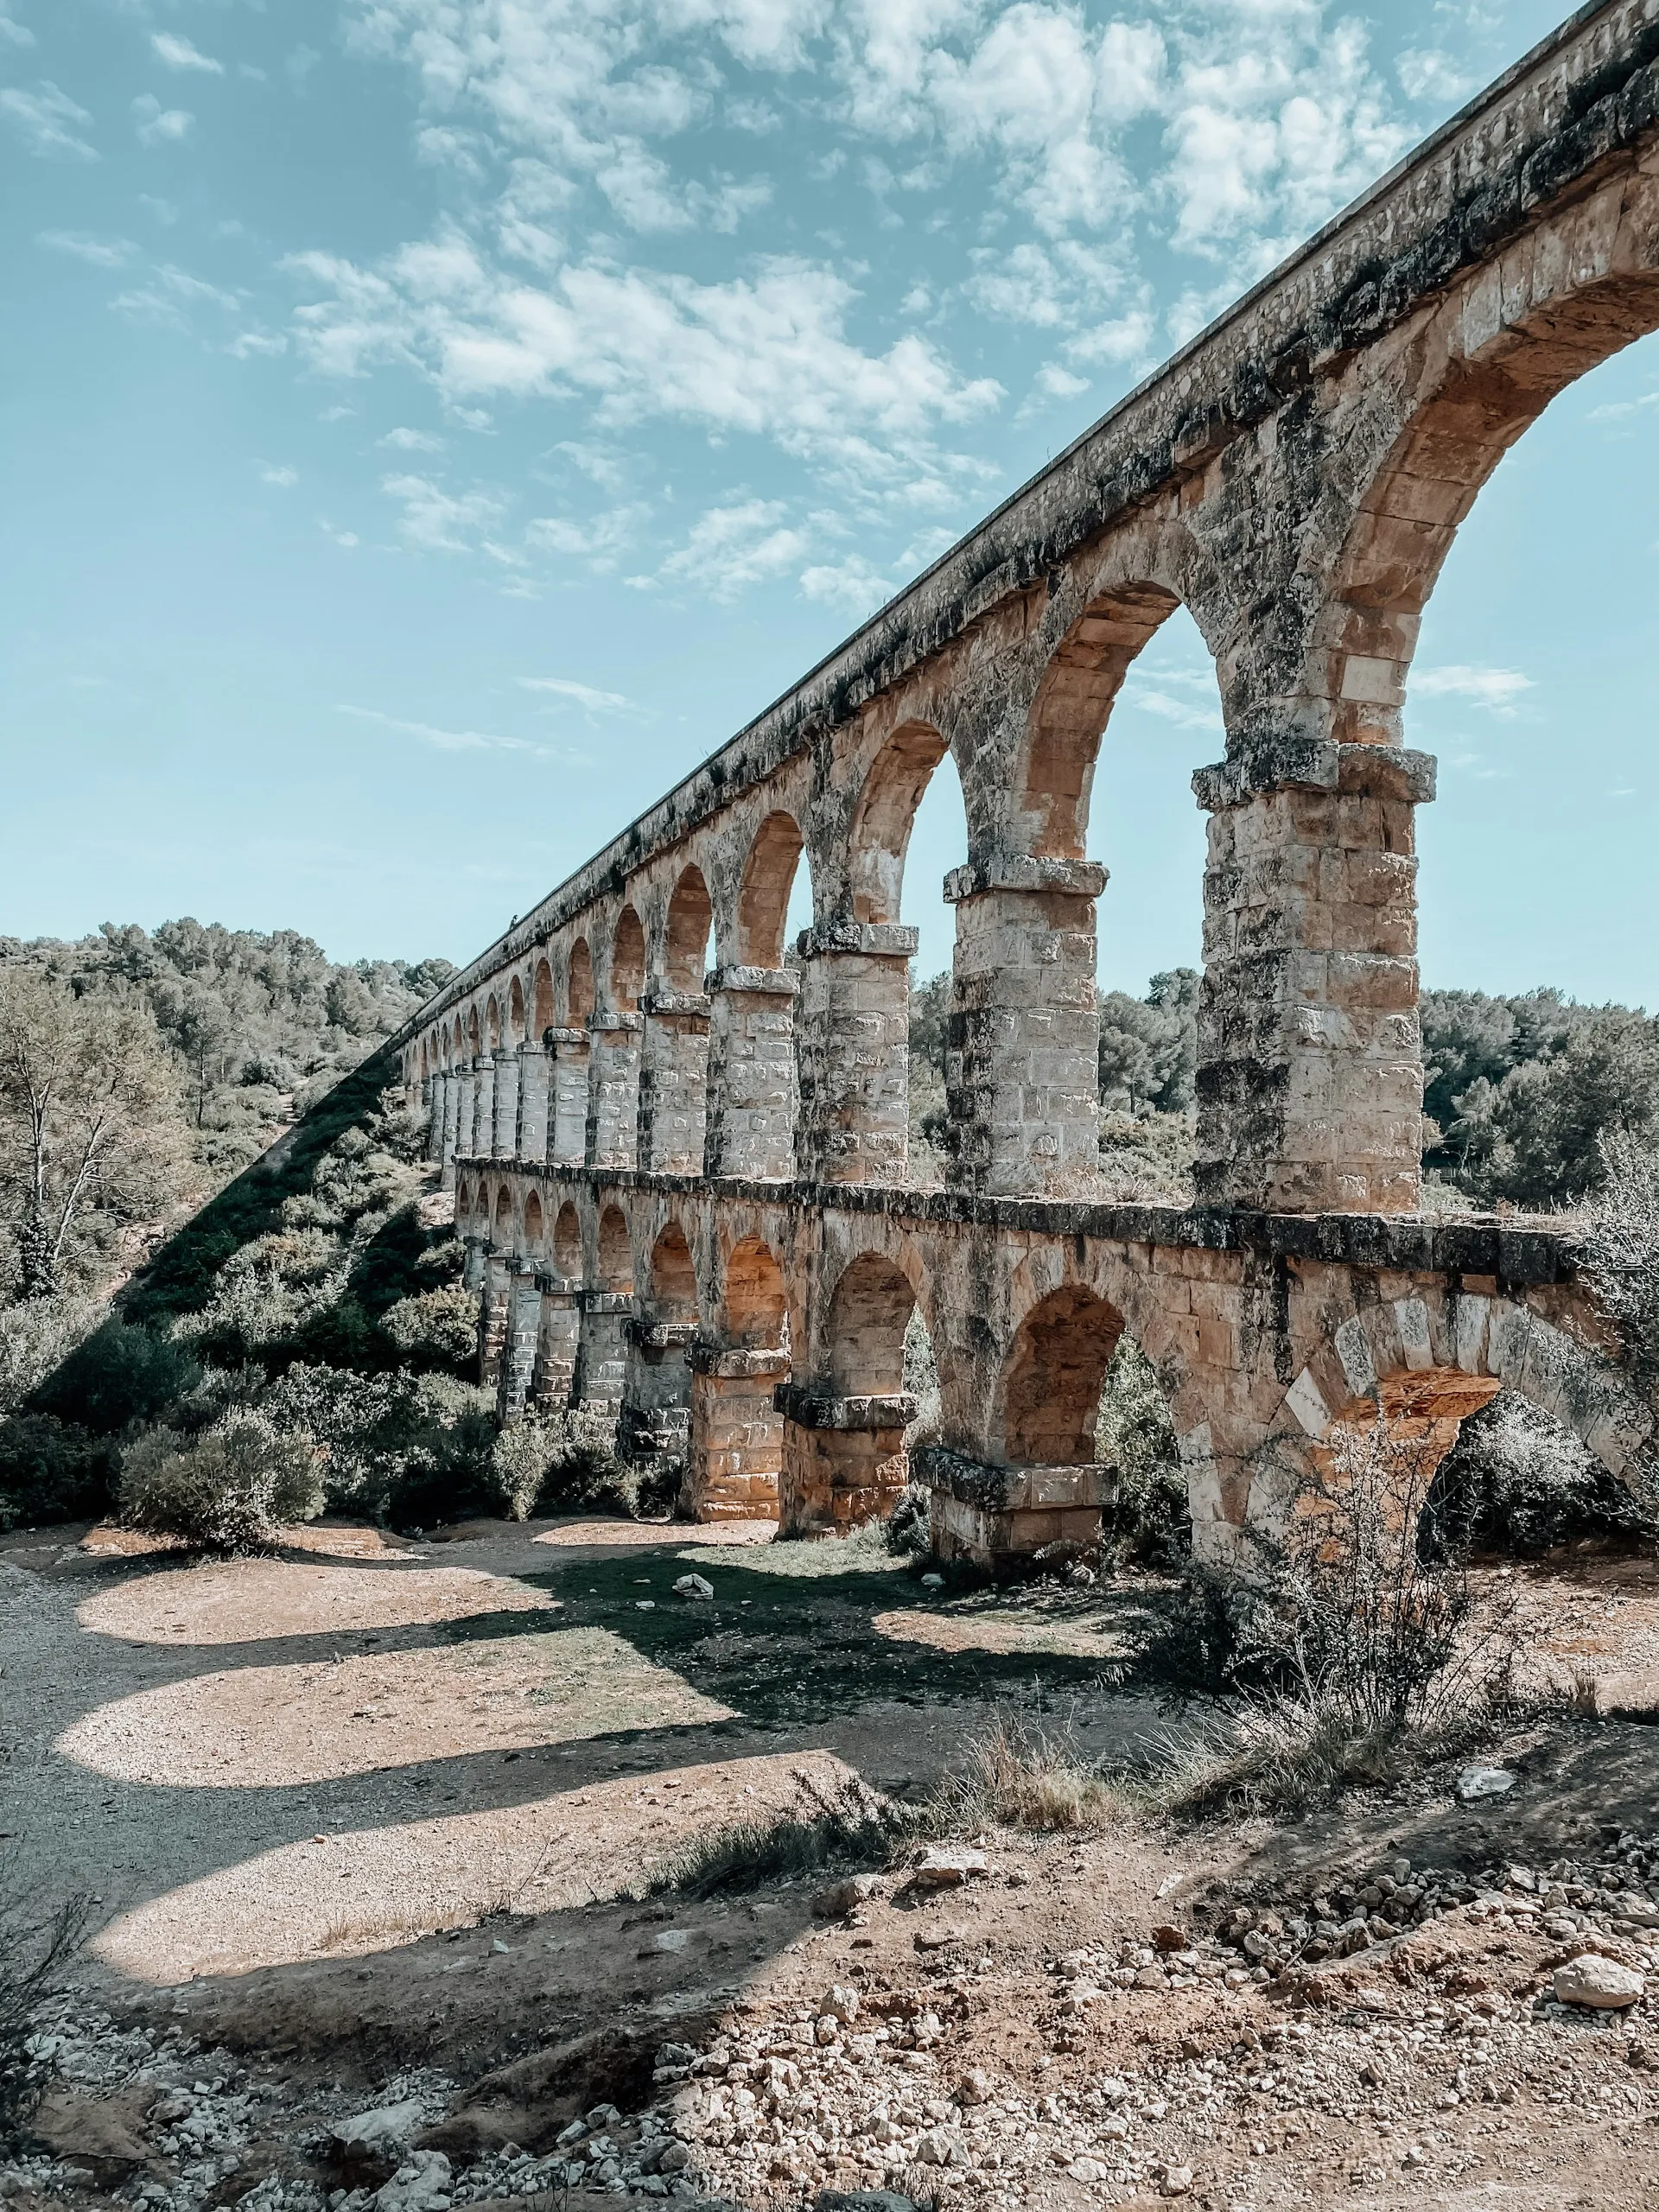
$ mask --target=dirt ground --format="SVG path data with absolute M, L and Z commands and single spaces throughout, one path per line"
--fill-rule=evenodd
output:
M 1281 2204 L 1559 2206 L 1659 2204 L 1659 2050 L 1647 2006 L 1601 2016 L 1548 2003 L 1550 1963 L 1589 1947 L 1645 1967 L 1649 1936 L 1621 1900 L 1650 1878 L 1631 1839 L 1659 1828 L 1659 1732 L 1613 1713 L 1659 1705 L 1659 1562 L 1591 1557 L 1514 1573 L 1535 1663 L 1578 1703 L 1493 1751 L 1518 1778 L 1501 1801 L 1461 1806 L 1444 1777 L 1299 1823 L 983 1838 L 985 1871 L 941 1893 L 890 1879 L 828 1923 L 813 1916 L 821 1878 L 706 1904 L 640 1894 L 686 1840 L 862 1782 L 899 1797 L 924 1789 L 997 1711 L 1062 1722 L 1099 1756 L 1123 1754 L 1170 1716 L 1112 1683 L 1136 1593 L 1119 1586 L 957 1594 L 925 1588 L 873 1545 L 778 1546 L 762 1527 L 702 1531 L 572 1522 L 467 1525 L 430 1544 L 322 1526 L 277 1558 L 203 1564 L 95 1529 L 0 1538 L 0 1853 L 40 1913 L 78 1891 L 96 1898 L 51 2120 L 56 2154 L 0 2174 L 0 2197 L 108 2196 L 179 2211 L 247 2202 L 251 2212 L 440 2212 L 449 2203 L 568 2195 L 575 2179 L 614 2198 L 810 2204 L 820 2188 L 898 2188 L 911 2202 Z M 1312 1892 L 1403 1862 L 1433 1869 L 1434 1914 L 1306 1974 L 1263 1967 L 1222 1929 L 1240 1903 L 1281 1923 Z M 329 2127 L 375 2105 L 406 2106 L 420 2124 L 383 2171 L 330 2167 Z M 1555 1920 L 1508 1876 L 1514 1866 L 1572 1877 Z M 825 2025 L 828 1992 L 852 1992 L 863 2018 Z M 557 2143 L 582 2111 L 611 2104 L 578 2145 Z M 708 1579 L 713 1599 L 675 1592 L 688 1572 Z

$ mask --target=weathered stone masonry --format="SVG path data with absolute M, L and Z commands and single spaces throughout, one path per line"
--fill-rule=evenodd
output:
M 1600 1328 L 1560 1239 L 1417 1217 L 1422 1075 L 1416 1003 L 1414 810 L 1433 795 L 1433 761 L 1407 747 L 1406 690 L 1420 616 L 1457 527 L 1497 461 L 1558 391 L 1659 321 L 1659 0 L 1620 0 L 1577 15 L 1092 429 L 445 988 L 399 1040 L 476 1257 L 484 1359 L 504 1411 L 584 1405 L 638 1450 L 684 1452 L 688 1511 L 779 1510 L 790 1527 L 839 1528 L 883 1509 L 906 1476 L 903 1331 L 919 1306 L 940 1366 L 943 1421 L 925 1461 L 942 1548 L 1017 1552 L 1092 1526 L 1109 1471 L 1092 1465 L 1092 1411 L 1106 1357 L 1127 1325 L 1160 1368 L 1181 1437 L 1196 1527 L 1215 1553 L 1290 1494 L 1332 1422 L 1359 1402 L 1446 1425 L 1499 1385 L 1522 1390 L 1569 1421 L 1622 1472 L 1651 1425 L 1602 1357 Z M 1177 604 L 1188 607 L 1214 657 L 1227 747 L 1192 779 L 1209 820 L 1194 1211 L 1096 1205 L 1095 913 L 1105 875 L 1085 853 L 1091 781 L 1102 734 L 1128 664 Z M 947 750 L 963 788 L 969 851 L 945 883 L 957 926 L 946 1068 L 954 1189 L 907 1188 L 906 852 L 917 803 Z M 786 965 L 784 916 L 804 854 L 815 918 Z

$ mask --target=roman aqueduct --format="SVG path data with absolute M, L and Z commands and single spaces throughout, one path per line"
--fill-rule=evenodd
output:
M 504 1414 L 580 1404 L 618 1421 L 629 1450 L 686 1453 L 685 1510 L 699 1517 L 775 1513 L 793 1530 L 840 1529 L 882 1510 L 906 1476 L 903 1340 L 919 1307 L 940 1373 L 939 1440 L 918 1456 L 940 1549 L 994 1559 L 1091 1533 L 1109 1471 L 1095 1465 L 1094 1415 L 1107 1363 L 1127 1327 L 1157 1368 L 1173 1412 L 1199 1548 L 1220 1557 L 1298 1487 L 1332 1424 L 1372 1406 L 1440 1434 L 1504 1385 L 1533 1398 L 1623 1474 L 1647 1445 L 1652 1413 L 1621 1381 L 1564 1235 L 1529 1224 L 1421 1216 L 1414 818 L 1434 791 L 1433 761 L 1406 746 L 1406 691 L 1421 614 L 1458 527 L 1498 460 L 1567 385 L 1659 323 L 1659 0 L 1611 0 L 1573 18 L 1201 335 L 458 976 L 397 1039 L 408 1089 L 424 1101 L 483 1304 L 482 1358 Z M 1095 907 L 1105 875 L 1084 854 L 1094 765 L 1115 696 L 1135 656 L 1178 605 L 1188 608 L 1214 660 L 1227 731 L 1224 760 L 1192 777 L 1209 821 L 1194 1207 L 1109 1205 L 1098 1198 Z M 908 1181 L 906 842 L 921 793 L 948 750 L 964 794 L 969 858 L 945 880 L 957 925 L 946 1076 L 953 1179 L 942 1190 Z M 785 909 L 804 855 L 814 918 L 786 966 Z

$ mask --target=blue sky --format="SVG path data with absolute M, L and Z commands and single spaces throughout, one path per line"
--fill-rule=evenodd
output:
M 1241 289 L 1550 26 L 1532 3 L 1336 10 L 1304 0 L 1174 0 L 1154 10 L 992 0 L 0 0 L 0 205 L 10 297 L 0 385 L 6 851 L 0 931 L 61 933 L 175 915 L 309 931 L 334 955 L 468 956 L 753 713 Z M 1421 815 L 1426 980 L 1659 1002 L 1652 899 L 1655 602 L 1659 575 L 1659 340 L 1648 340 L 1561 398 L 1482 494 L 1429 609 L 1410 701 L 1411 739 L 1441 755 L 1441 798 Z M 1097 781 L 1091 849 L 1113 871 L 1100 916 L 1104 980 L 1139 990 L 1151 969 L 1197 958 L 1202 828 L 1186 780 L 1222 745 L 1212 677 L 1184 615 L 1142 657 L 1116 710 Z M 961 812 L 946 767 L 924 804 L 906 887 L 930 970 L 950 955 L 939 879 L 960 855 Z

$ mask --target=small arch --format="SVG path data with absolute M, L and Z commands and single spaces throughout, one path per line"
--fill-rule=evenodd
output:
M 583 1274 L 582 1237 L 579 1215 L 573 1201 L 566 1200 L 562 1204 L 555 1221 L 553 1242 L 554 1270 L 566 1281 L 579 1281 Z
M 493 1240 L 498 1248 L 505 1249 L 511 1244 L 512 1228 L 512 1208 L 510 1187 L 504 1182 L 499 1188 L 494 1210 Z
M 917 1302 L 911 1281 L 890 1259 L 868 1251 L 855 1256 L 841 1274 L 830 1302 L 825 1329 L 830 1383 L 839 1395 L 891 1395 L 904 1388 L 905 1338 Z
M 738 907 L 737 962 L 741 965 L 775 970 L 783 967 L 785 926 L 791 888 L 803 848 L 802 833 L 792 815 L 778 810 L 766 817 L 754 836 L 745 867 Z
M 868 772 L 855 810 L 850 836 L 850 880 L 855 918 L 861 923 L 889 923 L 899 920 L 905 863 L 916 812 L 934 772 L 948 749 L 943 735 L 928 723 L 914 721 L 900 725 L 887 740 Z
M 707 964 L 708 944 L 713 918 L 712 900 L 701 869 L 690 864 L 679 877 L 670 902 L 665 928 L 664 977 L 670 989 L 693 994 L 702 992 Z
M 474 1205 L 474 1194 L 470 1183 L 464 1178 L 458 1181 L 456 1194 L 456 1220 L 458 1227 L 469 1221 L 472 1215 Z
M 451 1056 L 451 1040 L 449 1026 L 446 1020 L 440 1030 L 438 1048 L 442 1066 L 447 1070 L 450 1065 Z
M 624 1295 L 632 1294 L 632 1255 L 627 1220 L 620 1207 L 607 1205 L 601 1217 L 598 1233 L 598 1287 L 603 1293 Z
M 569 1024 L 574 1027 L 584 1027 L 594 1011 L 594 987 L 592 954 L 587 938 L 577 939 L 571 951 L 568 970 L 567 995 Z
M 684 1230 L 677 1221 L 671 1221 L 660 1233 L 652 1250 L 650 1271 L 650 1297 L 654 1317 L 663 1320 L 695 1320 L 697 1316 L 697 1290 L 694 1263 Z
M 524 992 L 519 977 L 515 974 L 512 981 L 509 1007 L 509 1024 L 511 1034 L 515 1040 L 522 1040 L 525 1031 Z
M 1107 1371 L 1125 1325 L 1117 1311 L 1085 1286 L 1068 1283 L 1040 1300 L 1022 1320 L 1003 1368 L 1000 1426 L 1002 1452 L 1011 1465 L 1074 1465 L 1094 1462 L 1100 1401 Z
M 419 1080 L 423 1085 L 429 1077 L 428 1044 L 423 1038 L 420 1045 L 419 1064 Z
M 541 957 L 536 966 L 533 991 L 533 1039 L 541 1041 L 548 1029 L 556 1025 L 556 1007 L 551 968 L 546 957 Z
M 1121 586 L 1091 601 L 1050 656 L 1032 706 L 1027 731 L 1020 804 L 1034 855 L 1075 859 L 1084 858 L 1092 782 L 1102 736 L 1128 667 L 1180 601 L 1164 586 L 1146 582 Z
M 743 1238 L 732 1250 L 726 1267 L 725 1304 L 728 1323 L 735 1344 L 750 1349 L 781 1349 L 786 1337 L 786 1295 L 782 1269 L 768 1245 L 757 1236 Z
M 487 1001 L 486 1020 L 487 1051 L 493 1055 L 499 1050 L 501 1043 L 501 1023 L 500 1010 L 495 995 L 493 991 Z
M 524 1211 L 524 1239 L 526 1250 L 539 1251 L 544 1234 L 544 1212 L 539 1194 L 533 1189 L 527 1194 Z
M 467 1038 L 471 1056 L 476 1058 L 480 1056 L 480 1049 L 478 1007 L 474 1004 L 469 1008 L 467 1020 Z
M 614 1011 L 624 1013 L 637 1011 L 645 980 L 645 933 L 637 912 L 631 904 L 622 910 L 613 940 L 611 961 L 611 995 Z

